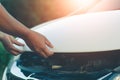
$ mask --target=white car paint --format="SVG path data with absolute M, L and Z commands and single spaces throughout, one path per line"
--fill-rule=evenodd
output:
M 116 50 L 120 49 L 120 10 L 116 10 L 112 11 L 108 11 L 102 12 L 90 13 L 81 15 L 77 15 L 69 17 L 62 18 L 54 21 L 49 22 L 45 24 L 39 25 L 31 29 L 37 32 L 41 33 L 46 37 L 47 37 L 50 42 L 54 45 L 54 48 L 52 50 L 55 52 L 59 52 L 57 53 L 64 52 L 68 53 L 71 52 L 90 52 L 101 51 Z M 15 46 L 18 48 L 25 51 L 31 51 L 27 46 L 21 47 Z M 19 39 L 17 40 L 23 43 L 25 42 L 21 39 Z

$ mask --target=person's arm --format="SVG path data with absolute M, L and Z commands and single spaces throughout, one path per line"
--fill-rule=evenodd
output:
M 52 48 L 53 47 L 52 45 L 43 35 L 33 31 L 29 29 L 24 25 L 11 16 L 4 8 L 1 4 L 0 6 L 0 30 L 4 32 L 12 35 L 17 36 L 25 40 L 25 41 L 30 48 L 34 51 L 40 54 L 45 57 L 47 57 L 53 54 L 53 52 L 49 50 L 46 46 L 47 44 L 47 46 Z
M 1 4 L 0 6 L 0 30 L 9 34 L 20 37 L 24 38 L 25 36 L 26 35 L 30 33 L 28 32 L 32 32 L 30 30 L 18 21 L 9 14 Z M 21 33 L 22 33 L 22 34 L 21 35 Z

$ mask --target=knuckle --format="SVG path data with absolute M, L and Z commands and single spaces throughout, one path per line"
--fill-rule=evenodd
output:
M 45 50 L 47 48 L 44 46 L 43 45 L 42 50 Z
M 13 51 L 9 51 L 11 54 L 16 55 Z
M 10 53 L 13 53 L 13 50 L 9 50 Z
M 12 50 L 9 52 L 15 56 L 19 55 L 17 54 L 19 53 L 13 52 Z
M 10 47 L 8 49 L 12 50 L 14 48 Z
M 14 47 L 11 45 L 8 46 L 9 49 L 13 49 Z
M 41 49 L 36 48 L 35 51 L 38 53 L 42 52 L 39 50 Z

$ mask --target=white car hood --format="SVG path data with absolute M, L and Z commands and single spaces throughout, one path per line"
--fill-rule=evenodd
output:
M 46 37 L 47 37 L 50 42 L 54 45 L 54 48 L 52 50 L 59 53 L 64 52 L 68 53 L 71 52 L 77 52 L 75 53 L 82 52 L 90 52 L 101 51 L 116 50 L 120 49 L 120 10 L 116 10 L 114 11 L 110 11 L 102 12 L 92 13 L 81 15 L 77 15 L 69 17 L 67 17 L 53 21 L 47 23 L 43 25 L 39 25 L 31 29 L 42 34 Z M 31 51 L 27 46 L 21 47 L 15 46 L 18 48 L 25 51 Z M 21 39 L 19 39 L 17 40 L 23 43 L 25 42 Z

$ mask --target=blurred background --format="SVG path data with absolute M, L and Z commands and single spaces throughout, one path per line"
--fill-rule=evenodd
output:
M 74 0 L 69 1 L 71 0 L 3 0 L 2 3 L 4 6 L 12 16 L 13 16 L 18 20 L 24 24 L 28 27 L 30 27 L 30 28 L 38 24 L 54 19 L 65 16 L 66 15 L 78 7 L 76 4 L 76 6 L 72 4 L 72 1 Z
M 75 12 L 77 11 L 77 13 L 78 14 L 82 14 L 88 12 L 101 11 L 115 9 L 120 9 L 119 3 L 120 5 L 120 0 L 2 0 L 3 7 L 4 6 L 7 10 L 8 12 L 18 20 L 28 27 L 31 28 L 36 25 L 41 24 L 48 21 L 59 18 L 69 15 L 76 14 Z M 12 55 L 9 54 L 4 48 L 0 42 L 0 80 L 1 80 L 2 73 L 5 67 L 8 63 Z M 103 1 L 103 3 L 102 4 L 99 2 Z M 100 5 L 95 5 L 98 4 Z M 70 14 L 71 12 L 72 14 Z M 110 2 L 107 2 L 108 1 Z

